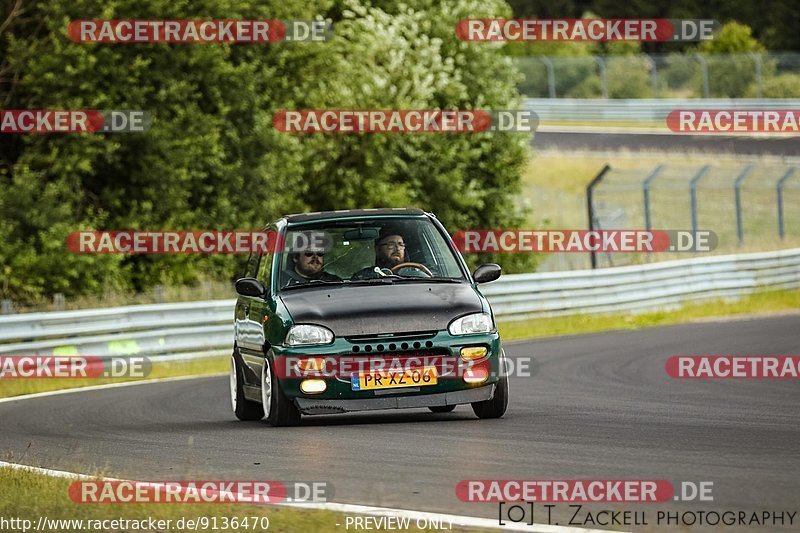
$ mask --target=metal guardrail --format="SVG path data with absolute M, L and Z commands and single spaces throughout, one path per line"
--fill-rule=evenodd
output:
M 493 283 L 481 287 L 499 319 L 620 311 L 638 311 L 671 308 L 690 300 L 740 297 L 757 290 L 800 289 L 800 248 L 773 252 L 709 257 L 594 270 L 508 275 Z M 105 309 L 0 316 L 0 355 L 137 355 L 160 359 L 182 359 L 230 353 L 233 339 L 233 299 L 181 303 L 133 306 Z
M 647 121 L 663 121 L 671 111 L 678 109 L 727 110 L 768 110 L 795 109 L 800 107 L 800 99 L 590 99 L 574 99 L 526 98 L 524 104 L 525 110 L 535 112 L 541 122 L 549 120 L 566 120 L 586 122 Z

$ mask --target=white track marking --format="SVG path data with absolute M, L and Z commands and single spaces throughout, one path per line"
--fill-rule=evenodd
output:
M 30 394 L 13 396 L 4 398 L 0 398 L 0 403 L 4 403 L 59 395 L 117 388 L 156 383 L 161 383 L 184 380 L 223 376 L 228 376 L 227 372 L 215 373 L 173 377 L 167 378 L 145 379 L 141 380 L 82 387 L 69 388 Z

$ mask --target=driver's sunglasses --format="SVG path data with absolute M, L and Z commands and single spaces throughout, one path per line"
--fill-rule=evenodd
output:
M 325 256 L 325 252 L 315 252 L 307 251 L 303 253 L 305 257 L 310 258 L 313 256 L 316 256 L 321 258 Z
M 388 242 L 380 245 L 380 246 L 385 247 L 392 247 L 396 249 L 403 249 L 407 246 L 404 243 L 400 242 Z

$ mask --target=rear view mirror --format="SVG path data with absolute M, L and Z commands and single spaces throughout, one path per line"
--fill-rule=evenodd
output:
M 493 281 L 499 278 L 501 274 L 501 268 L 498 264 L 488 263 L 480 266 L 474 271 L 473 276 L 474 280 L 478 283 L 485 283 Z
M 261 282 L 254 278 L 246 278 L 239 278 L 235 283 L 235 289 L 237 293 L 243 296 L 254 297 L 262 297 L 265 295 L 266 291 Z
M 358 229 L 350 230 L 346 231 L 343 236 L 343 240 L 347 241 L 368 240 L 376 240 L 379 235 L 379 230 L 375 228 L 365 228 L 359 227 Z

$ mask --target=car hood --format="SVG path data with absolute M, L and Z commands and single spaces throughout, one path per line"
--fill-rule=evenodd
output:
M 324 326 L 332 330 L 339 337 L 421 331 L 444 330 L 452 319 L 465 314 L 482 311 L 481 300 L 472 286 L 466 283 L 398 283 L 389 285 L 318 287 L 282 292 L 280 297 L 291 315 L 295 324 L 310 323 Z

